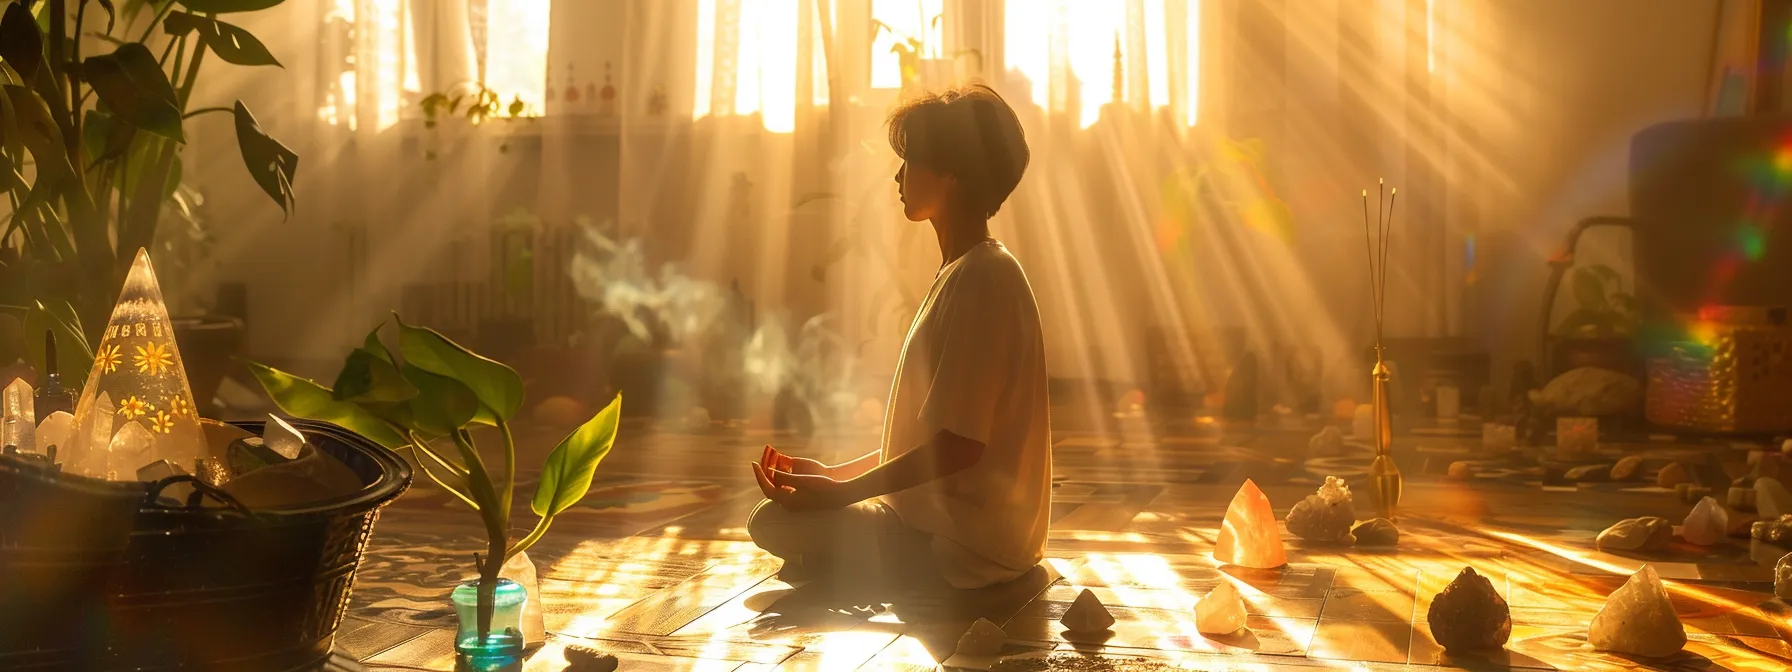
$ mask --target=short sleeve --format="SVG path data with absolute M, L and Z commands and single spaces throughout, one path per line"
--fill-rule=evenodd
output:
M 1017 299 L 991 268 L 964 268 L 941 293 L 929 316 L 931 379 L 919 419 L 934 432 L 943 430 L 988 445 L 1002 399 L 1017 373 L 1014 342 L 1018 331 L 1016 321 L 1019 315 Z

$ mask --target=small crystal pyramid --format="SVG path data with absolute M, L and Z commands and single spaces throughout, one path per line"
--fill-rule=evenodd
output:
M 1108 630 L 1117 621 L 1114 617 L 1095 595 L 1092 591 L 1085 588 L 1077 596 L 1060 621 L 1070 633 L 1092 633 Z
M 1000 627 L 986 619 L 979 618 L 960 638 L 955 649 L 957 655 L 984 657 L 999 655 L 1007 639 L 1006 633 Z
M 167 310 L 147 252 L 140 249 L 127 276 L 113 312 L 95 352 L 95 362 L 76 408 L 76 427 L 81 428 L 75 441 L 80 456 L 74 473 L 112 480 L 135 480 L 138 469 L 159 459 L 183 465 L 209 455 Z M 153 438 L 152 445 L 139 456 L 106 455 L 113 444 L 114 424 L 137 424 Z M 91 421 L 98 416 L 98 400 L 108 398 L 114 410 L 101 426 Z

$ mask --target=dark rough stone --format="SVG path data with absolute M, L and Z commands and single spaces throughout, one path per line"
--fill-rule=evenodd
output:
M 1349 500 L 1330 505 L 1317 495 L 1309 495 L 1291 509 L 1286 518 L 1286 522 L 1289 532 L 1309 541 L 1331 543 L 1349 543 L 1351 526 L 1355 523 L 1354 508 Z
M 1511 634 L 1511 621 L 1509 607 L 1487 578 L 1480 575 L 1471 568 L 1464 568 L 1460 574 L 1433 599 L 1427 617 L 1434 640 L 1449 652 L 1498 649 L 1504 646 Z
M 1398 528 L 1390 521 L 1384 518 L 1376 518 L 1358 525 L 1352 532 L 1358 546 L 1392 546 L 1397 545 L 1400 535 Z
M 570 672 L 612 672 L 617 669 L 619 662 L 615 656 L 592 648 L 576 645 L 567 645 L 564 650 L 565 657 L 569 665 L 566 669 Z

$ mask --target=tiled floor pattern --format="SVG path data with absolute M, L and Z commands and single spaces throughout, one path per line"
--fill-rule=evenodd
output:
M 1053 526 L 1045 566 L 1023 581 L 969 594 L 929 595 L 871 587 L 856 591 L 790 587 L 774 577 L 778 563 L 748 542 L 742 526 L 758 496 L 744 465 L 768 441 L 799 454 L 835 457 L 875 437 L 841 436 L 809 442 L 738 430 L 697 437 L 637 429 L 603 466 L 593 492 L 534 549 L 550 643 L 532 655 L 525 670 L 563 670 L 563 646 L 572 642 L 616 653 L 624 670 L 928 670 L 937 666 L 1023 670 L 1086 669 L 1098 659 L 1117 669 L 1606 669 L 1792 670 L 1792 613 L 1771 595 L 1771 562 L 1786 551 L 1755 543 L 1707 549 L 1681 545 L 1643 558 L 1594 552 L 1592 535 L 1618 517 L 1657 515 L 1678 519 L 1690 508 L 1665 495 L 1607 482 L 1539 496 L 1541 484 L 1527 483 L 1522 459 L 1510 475 L 1461 483 L 1426 475 L 1433 456 L 1473 456 L 1466 439 L 1422 434 L 1400 461 L 1410 476 L 1399 549 L 1367 550 L 1306 544 L 1287 534 L 1290 566 L 1273 572 L 1216 565 L 1208 554 L 1227 501 L 1245 477 L 1263 484 L 1281 516 L 1324 475 L 1359 473 L 1367 454 L 1316 458 L 1303 454 L 1307 432 L 1281 431 L 1157 439 L 1101 433 L 1063 435 L 1054 453 Z M 377 670 L 454 670 L 445 592 L 468 571 L 480 535 L 471 514 L 421 487 L 385 511 L 359 578 L 349 618 L 338 631 L 338 649 Z M 1691 641 L 1680 656 L 1667 661 L 1632 661 L 1593 651 L 1585 639 L 1586 623 L 1624 577 L 1647 560 L 1669 581 Z M 1473 658 L 1447 655 L 1432 640 L 1425 617 L 1430 598 L 1466 565 L 1491 578 L 1512 606 L 1514 631 L 1506 650 Z M 1224 580 L 1246 595 L 1249 631 L 1218 639 L 1195 632 L 1192 605 Z M 1119 618 L 1110 635 L 1097 642 L 1066 634 L 1056 620 L 1081 590 L 1092 590 Z M 980 616 L 1002 625 L 1009 641 L 1001 661 L 951 657 L 959 633 Z M 1698 447 L 1648 446 L 1652 466 L 1712 452 Z

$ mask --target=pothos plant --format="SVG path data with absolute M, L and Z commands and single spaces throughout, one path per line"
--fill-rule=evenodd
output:
M 241 67 L 281 66 L 255 35 L 217 16 L 268 9 L 282 0 L 0 0 L 0 88 L 0 186 L 10 207 L 0 225 L 0 281 L 0 305 L 25 314 L 30 332 L 58 331 L 62 372 L 85 372 L 92 359 L 86 344 L 104 323 L 135 252 L 156 242 L 158 224 L 172 202 L 180 210 L 181 147 L 186 143 L 189 120 L 211 112 L 230 114 L 243 160 L 255 183 L 289 214 L 295 202 L 292 186 L 298 156 L 263 131 L 246 105 L 189 109 L 194 89 L 207 55 Z M 33 363 L 43 366 L 40 339 L 31 339 Z M 105 53 L 82 53 L 104 44 Z
M 1622 279 L 1615 269 L 1602 265 L 1579 266 L 1574 270 L 1572 291 L 1577 307 L 1558 324 L 1557 335 L 1567 338 L 1607 338 L 1628 336 L 1634 332 L 1639 322 L 1639 313 L 1635 296 L 1624 291 Z
M 532 118 L 524 115 L 529 110 L 518 94 L 507 104 L 503 103 L 499 94 L 481 83 L 474 82 L 456 87 L 447 92 L 437 92 L 426 95 L 417 103 L 423 115 L 425 128 L 434 130 L 442 119 L 463 116 L 467 122 L 476 126 L 490 120 L 513 121 Z M 437 154 L 433 149 L 426 153 L 426 160 L 434 160 Z M 508 141 L 499 145 L 499 152 L 508 152 Z
M 530 506 L 537 519 L 530 533 L 512 541 L 509 526 L 517 473 L 516 450 L 509 423 L 524 403 L 523 379 L 510 367 L 474 353 L 431 329 L 409 325 L 395 315 L 399 349 L 395 355 L 380 337 L 384 322 L 366 336 L 363 346 L 350 352 L 331 387 L 255 362 L 246 363 L 279 408 L 292 416 L 333 422 L 394 450 L 409 451 L 426 477 L 479 514 L 487 536 L 487 551 L 474 557 L 479 574 L 477 597 L 478 630 L 482 642 L 490 633 L 495 591 L 505 562 L 541 540 L 555 518 L 586 496 L 597 466 L 613 446 L 620 415 L 621 395 L 558 443 L 545 460 Z M 492 464 L 470 430 L 481 426 L 495 428 L 502 439 L 501 466 Z

